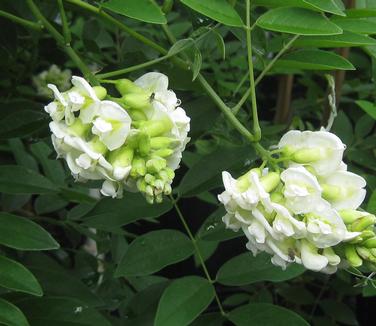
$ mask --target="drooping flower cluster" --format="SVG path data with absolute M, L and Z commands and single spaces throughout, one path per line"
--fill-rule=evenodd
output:
M 121 97 L 111 97 L 107 95 L 107 90 L 100 86 L 92 87 L 84 78 L 72 76 L 73 87 L 62 94 L 54 84 L 47 85 L 53 92 L 56 99 L 45 107 L 45 111 L 49 113 L 52 119 L 50 126 L 53 144 L 58 156 L 64 158 L 75 179 L 82 181 L 91 180 L 103 180 L 101 193 L 106 196 L 121 198 L 124 189 L 142 192 L 149 203 L 162 201 L 164 195 L 171 194 L 171 186 L 174 176 L 174 171 L 179 165 L 185 145 L 190 140 L 187 136 L 190 126 L 190 121 L 173 91 L 168 90 L 168 77 L 159 73 L 147 73 L 134 82 L 126 79 L 115 80 L 115 85 Z
M 284 171 L 255 168 L 235 180 L 228 172 L 223 172 L 223 180 L 225 191 L 219 195 L 220 202 L 224 204 L 227 214 L 222 218 L 227 227 L 235 231 L 242 230 L 248 239 L 247 248 L 255 255 L 259 252 L 266 252 L 272 255 L 272 263 L 285 269 L 288 264 L 293 262 L 304 265 L 306 269 L 328 273 L 334 273 L 338 267 L 359 267 L 365 262 L 368 267 L 375 269 L 376 264 L 376 236 L 374 232 L 375 216 L 363 211 L 357 210 L 366 196 L 366 182 L 361 176 L 348 171 L 342 160 L 345 146 L 337 136 L 324 130 L 314 132 L 293 130 L 286 133 L 278 143 L 279 161 L 284 162 Z
M 66 69 L 62 70 L 56 65 L 51 65 L 48 70 L 44 70 L 37 75 L 32 77 L 32 81 L 37 91 L 37 94 L 44 97 L 53 98 L 53 92 L 46 86 L 50 83 L 56 85 L 61 91 L 65 91 L 69 89 L 71 85 L 70 80 L 72 75 L 70 69 Z

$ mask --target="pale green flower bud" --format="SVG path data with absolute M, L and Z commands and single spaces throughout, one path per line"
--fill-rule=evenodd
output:
M 271 193 L 270 197 L 271 201 L 272 201 L 276 203 L 283 204 L 285 201 L 285 199 L 282 193 L 280 192 L 274 191 L 276 192 Z
M 365 240 L 375 237 L 375 233 L 371 230 L 363 230 L 361 234 L 349 242 L 350 243 L 355 244 L 362 243 L 362 246 Z
M 121 101 L 124 105 L 130 107 L 131 109 L 142 110 L 150 107 L 151 105 L 151 94 L 149 93 L 143 92 L 145 93 L 133 93 L 127 94 L 122 96 Z
M 131 80 L 127 79 L 119 79 L 118 81 L 117 79 L 115 86 L 116 88 L 122 96 L 123 95 L 133 93 L 143 93 L 146 91 L 145 90 L 133 83 Z
M 350 244 L 347 244 L 345 247 L 345 256 L 349 264 L 353 267 L 359 267 L 363 264 L 363 260 L 362 259 L 358 254 L 355 246 Z
M 143 193 L 147 192 L 146 191 L 147 184 L 145 180 L 143 179 L 138 179 L 136 185 L 139 191 Z
M 245 191 L 249 188 L 251 184 L 249 178 L 250 174 L 253 172 L 255 173 L 260 177 L 262 173 L 260 168 L 254 168 L 252 169 L 243 175 L 238 178 L 236 183 L 238 188 L 240 192 L 244 192 Z
M 146 172 L 146 163 L 144 159 L 139 157 L 135 157 L 132 162 L 132 168 L 130 174 L 131 176 L 135 178 L 139 176 L 145 176 Z
M 163 201 L 163 195 L 161 194 L 159 194 L 155 196 L 155 202 L 158 203 L 162 203 Z
M 304 164 L 305 163 L 310 163 L 318 161 L 326 157 L 325 156 L 325 155 L 321 149 L 322 148 L 304 148 L 295 152 L 292 156 L 292 160 L 298 163 Z
M 144 178 L 145 182 L 150 185 L 154 185 L 155 179 L 156 179 L 155 176 L 151 175 L 152 174 L 147 173 Z
M 93 89 L 95 93 L 99 100 L 103 100 L 107 95 L 107 91 L 104 87 L 100 86 L 94 86 Z
M 369 227 L 370 226 L 374 225 L 376 222 L 376 217 L 373 215 L 367 215 L 358 219 L 351 224 L 351 230 L 354 231 L 362 231 Z
M 163 158 L 171 156 L 174 152 L 174 150 L 166 148 L 162 149 L 160 149 L 153 152 L 152 156 L 162 157 Z
M 367 215 L 367 213 L 360 211 L 349 209 L 345 210 L 338 211 L 345 224 L 350 224 L 354 222 L 358 219 Z
M 127 110 L 127 111 L 131 117 L 133 121 L 133 122 L 138 121 L 142 121 L 147 120 L 147 116 L 146 115 L 143 111 L 134 109 L 134 110 L 131 109 Z
M 166 160 L 162 158 L 156 157 L 154 157 L 146 162 L 146 167 L 148 172 L 151 173 L 156 173 L 160 171 L 165 168 L 166 168 L 167 164 Z
M 359 255 L 362 259 L 367 260 L 373 263 L 376 263 L 376 258 L 369 249 L 366 249 L 368 248 L 358 246 L 357 248 L 356 246 L 356 250 Z
M 150 140 L 150 144 L 152 149 L 158 149 L 173 148 L 180 144 L 179 140 L 173 138 L 167 137 L 152 137 Z
M 363 242 L 362 243 L 361 245 L 366 248 L 370 249 L 372 248 L 376 248 L 376 236 L 373 237 L 368 239 Z
M 150 136 L 150 137 L 161 136 L 166 133 L 170 131 L 172 127 L 172 123 L 170 119 L 166 118 L 165 119 L 157 120 L 142 121 L 140 124 L 140 130 L 144 132 Z
M 126 167 L 131 165 L 133 159 L 134 151 L 132 148 L 124 146 L 125 147 L 123 147 L 111 152 L 108 159 L 111 164 L 116 167 Z
M 270 192 L 276 188 L 279 185 L 280 181 L 280 177 L 279 173 L 275 172 L 271 172 L 266 175 L 267 176 L 262 176 L 260 179 L 260 181 L 262 185 L 266 192 Z

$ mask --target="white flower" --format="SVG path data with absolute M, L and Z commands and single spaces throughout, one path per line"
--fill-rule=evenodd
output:
M 289 156 L 292 162 L 306 164 L 312 166 L 318 175 L 327 175 L 337 170 L 341 163 L 345 146 L 337 136 L 329 132 L 322 130 L 313 132 L 311 131 L 305 131 L 291 130 L 282 137 L 278 145 L 279 149 L 284 149 L 287 156 Z
M 273 228 L 276 232 L 288 237 L 300 238 L 306 236 L 306 227 L 305 223 L 294 218 L 290 213 L 287 208 L 283 206 L 276 203 L 272 203 L 273 209 L 276 213 L 273 223 Z
M 169 80 L 167 76 L 163 74 L 155 72 L 151 72 L 145 74 L 137 79 L 134 83 L 138 86 L 154 94 L 153 97 L 152 104 L 154 108 L 159 109 L 161 104 L 165 108 L 169 111 L 174 110 L 180 103 L 176 96 L 174 92 L 168 89 Z
M 307 269 L 319 272 L 320 271 L 327 267 L 329 260 L 325 255 L 322 255 L 318 253 L 318 248 L 314 245 L 308 241 L 304 240 L 300 240 L 300 247 L 301 257 L 302 263 Z
M 80 117 L 83 123 L 90 123 L 96 114 L 99 108 L 100 102 L 94 90 L 84 78 L 73 75 L 72 80 L 73 88 L 65 93 L 61 93 L 56 86 L 52 84 L 48 84 L 48 86 L 54 93 L 55 100 L 46 106 L 45 107 L 45 111 L 50 114 L 51 118 L 56 121 L 59 121 L 65 119 L 66 124 L 69 125 L 73 123 L 75 118 L 74 112 L 80 111 Z
M 127 112 L 123 109 L 117 103 L 110 101 L 102 101 L 100 105 L 100 109 L 97 116 L 93 122 L 92 133 L 99 136 L 100 140 L 104 143 L 109 150 L 114 150 L 122 146 L 130 132 L 131 126 L 131 119 Z
M 323 196 L 331 203 L 334 208 L 338 210 L 349 209 L 356 209 L 360 206 L 364 199 L 366 195 L 366 190 L 363 188 L 367 185 L 365 179 L 358 175 L 354 173 L 346 171 L 337 171 L 332 174 L 326 177 L 321 180 L 323 185 L 324 191 Z
M 285 185 L 284 195 L 286 198 L 286 206 L 296 214 L 298 214 L 310 212 L 318 206 L 322 206 L 323 202 L 321 195 L 322 189 L 315 176 L 310 173 L 303 167 L 299 166 L 300 167 L 292 167 L 285 170 L 281 173 L 281 178 Z
M 339 215 L 337 211 L 331 208 L 329 204 L 326 208 L 317 209 L 305 215 L 307 228 L 307 239 L 319 248 L 325 248 L 333 246 L 343 241 L 347 241 L 352 239 L 359 235 L 359 232 L 348 232 L 346 227 L 342 219 Z

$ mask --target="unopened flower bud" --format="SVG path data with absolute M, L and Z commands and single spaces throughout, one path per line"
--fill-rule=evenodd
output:
M 252 169 L 237 179 L 237 185 L 238 189 L 242 192 L 246 191 L 250 186 L 251 185 L 250 180 L 250 175 L 251 173 L 255 173 L 259 176 L 261 176 L 261 169 L 259 168 L 254 168 Z
M 162 169 L 166 168 L 167 164 L 166 160 L 162 158 L 156 157 L 147 161 L 146 164 L 147 171 L 150 173 L 156 173 L 162 170 Z
M 172 126 L 170 119 L 166 118 L 165 119 L 144 121 L 140 124 L 140 129 L 151 137 L 160 136 L 171 130 Z
M 275 172 L 271 172 L 266 175 L 267 176 L 262 176 L 260 179 L 260 181 L 264 188 L 266 192 L 270 192 L 276 188 L 279 185 L 280 181 L 280 177 L 279 173 Z
M 174 150 L 167 148 L 163 148 L 165 149 L 161 149 L 154 151 L 152 155 L 155 156 L 161 157 L 163 158 L 171 156 L 174 152 Z
M 321 148 L 304 148 L 295 152 L 292 156 L 292 160 L 298 163 L 304 164 L 305 163 L 310 163 L 315 162 L 325 157 L 324 153 L 322 152 Z
M 376 263 L 376 258 L 369 249 L 368 249 L 364 247 L 357 246 L 356 249 L 357 252 L 362 259 L 367 260 L 373 263 Z
M 331 201 L 333 201 L 341 199 L 343 197 L 342 190 L 340 187 L 332 185 L 322 184 L 321 183 L 322 191 L 323 189 L 322 195 L 324 199 Z
M 362 231 L 369 227 L 370 226 L 375 224 L 376 222 L 376 218 L 375 216 L 370 214 L 362 217 L 358 219 L 351 224 L 351 230 L 354 231 Z
M 368 213 L 360 211 L 349 209 L 345 210 L 341 210 L 339 213 L 345 224 L 350 224 L 354 222 L 358 219 L 367 215 L 368 215 Z
M 103 100 L 107 95 L 107 91 L 104 87 L 100 86 L 94 86 L 93 89 L 95 93 L 99 100 Z
M 132 168 L 130 174 L 133 177 L 144 176 L 146 173 L 146 163 L 144 159 L 139 157 L 135 157 L 132 162 Z
M 148 173 L 147 173 L 144 178 L 145 182 L 150 185 L 154 185 L 155 180 L 156 178 L 152 175 Z
M 143 111 L 134 109 L 134 110 L 131 109 L 127 110 L 127 111 L 132 119 L 132 123 L 134 126 L 134 122 L 138 121 L 142 121 L 147 120 L 147 116 L 146 115 Z
M 160 194 L 156 195 L 155 198 L 155 202 L 158 203 L 162 203 L 163 201 L 163 196 L 161 192 Z
M 276 203 L 283 204 L 285 200 L 283 194 L 280 192 L 274 191 L 276 192 L 271 193 L 270 197 L 271 201 L 275 202 Z
M 139 151 L 140 155 L 145 156 L 150 152 L 150 139 L 148 135 L 143 133 L 140 133 L 138 139 L 138 153 Z
M 143 92 L 145 93 L 133 93 L 127 94 L 122 96 L 121 101 L 123 104 L 131 108 L 132 109 L 137 109 L 142 110 L 147 108 L 151 106 L 151 101 L 150 93 Z
M 143 193 L 147 192 L 146 191 L 146 188 L 147 184 L 145 180 L 143 179 L 139 179 L 136 184 L 139 191 Z
M 126 167 L 131 165 L 133 158 L 134 152 L 132 148 L 128 147 L 124 147 L 120 148 L 110 153 L 108 161 L 113 164 L 114 167 Z
M 375 233 L 371 230 L 363 230 L 360 235 L 355 238 L 348 243 L 356 244 L 361 243 L 362 243 L 368 239 L 375 237 Z
M 371 238 L 370 238 L 366 240 L 362 243 L 362 247 L 363 246 L 367 248 L 376 248 L 376 236 Z
M 172 191 L 172 188 L 170 184 L 166 183 L 165 182 L 164 189 L 164 194 L 166 195 L 170 195 Z
M 122 96 L 123 95 L 133 93 L 143 93 L 145 92 L 144 89 L 143 89 L 132 82 L 131 80 L 127 79 L 119 79 L 118 81 L 117 79 L 115 86 L 116 88 Z
M 347 260 L 352 267 L 360 267 L 363 263 L 363 261 L 358 254 L 356 250 L 354 245 L 348 244 L 345 247 L 345 255 Z
M 150 144 L 152 149 L 156 149 L 173 148 L 179 144 L 179 140 L 173 138 L 167 137 L 152 137 L 150 140 Z

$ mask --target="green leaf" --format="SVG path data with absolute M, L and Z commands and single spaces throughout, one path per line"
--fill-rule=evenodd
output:
M 181 0 L 182 3 L 194 10 L 214 20 L 229 26 L 242 27 L 243 23 L 240 17 L 234 8 L 225 0 L 204 0 L 206 1 L 198 0 Z
M 294 43 L 294 47 L 312 47 L 325 48 L 346 47 L 365 46 L 372 45 L 376 45 L 376 40 L 372 38 L 365 35 L 353 33 L 348 31 L 344 31 L 343 34 L 336 35 L 320 36 L 302 36 L 297 39 Z
M 31 272 L 21 264 L 4 256 L 0 256 L 0 286 L 16 291 L 27 293 L 38 296 L 44 295 L 41 287 L 37 280 Z
M 376 8 L 358 8 L 356 9 L 348 9 L 345 11 L 346 17 L 351 18 L 361 18 L 372 17 L 376 17 Z
M 19 306 L 28 318 L 33 326 L 81 326 L 85 325 L 96 326 L 111 326 L 111 323 L 98 312 L 81 301 L 73 298 L 62 298 L 48 297 L 50 298 L 30 299 L 24 300 L 19 303 Z
M 31 221 L 26 218 L 2 212 L 0 215 L 0 244 L 16 249 L 23 250 L 50 250 L 59 248 L 59 244 L 54 240 L 50 234 L 37 224 Z
M 35 201 L 34 206 L 34 207 L 37 214 L 44 214 L 53 212 L 61 209 L 65 207 L 70 203 L 59 196 L 55 194 L 44 194 L 39 196 L 38 197 Z
M 178 189 L 180 196 L 187 197 L 195 195 L 212 188 L 221 184 L 221 177 L 220 175 L 222 171 L 230 169 L 238 165 L 243 165 L 247 159 L 251 160 L 255 160 L 255 152 L 248 146 L 241 146 L 225 147 L 223 146 L 208 155 L 203 156 L 184 176 L 180 184 Z
M 44 127 L 44 121 L 47 117 L 47 115 L 41 111 L 25 110 L 16 110 L 5 117 L 2 118 L 0 122 L 0 138 L 8 138 L 23 137 L 29 135 L 34 132 Z
M 21 166 L 9 165 L 0 165 L 0 192 L 17 194 L 18 193 L 36 193 L 34 194 L 43 193 L 48 193 L 53 191 L 57 191 L 57 187 L 48 179 L 32 170 L 25 168 Z
M 356 101 L 356 104 L 371 117 L 376 120 L 376 105 L 368 101 L 363 100 L 360 100 Z
M 331 21 L 344 30 L 354 32 L 352 33 L 369 34 L 376 34 L 376 23 L 374 20 L 366 18 L 354 18 L 340 17 L 336 16 L 331 19 Z
M 189 276 L 173 281 L 165 290 L 160 300 L 155 321 L 153 326 L 184 326 L 189 324 L 210 304 L 214 297 L 214 286 L 206 280 L 197 276 Z
M 278 306 L 266 303 L 253 303 L 246 305 L 242 306 L 230 312 L 229 316 L 229 320 L 233 322 L 237 326 L 256 326 L 260 325 L 265 326 L 283 326 L 287 325 L 292 326 L 309 326 L 309 324 L 301 317 L 292 311 Z
M 37 162 L 36 161 L 32 155 L 26 151 L 25 147 L 21 139 L 17 138 L 12 138 L 14 139 L 9 139 L 8 142 L 10 148 L 14 156 L 15 160 L 17 164 L 29 169 L 33 170 L 37 172 L 39 171 Z
M 337 15 L 344 16 L 346 16 L 344 12 L 338 7 L 334 0 L 302 0 L 306 3 L 307 3 L 320 10 L 323 11 Z
M 9 302 L 1 298 L 0 299 L 0 323 L 9 326 L 29 326 L 29 323 L 20 309 Z
M 357 326 L 358 324 L 356 317 L 356 316 L 352 310 L 346 305 L 344 303 L 328 299 L 324 299 L 326 300 L 320 300 L 320 307 L 324 310 L 325 314 L 331 317 L 336 321 L 343 324 Z
M 175 55 L 195 45 L 195 43 L 193 39 L 191 38 L 186 38 L 188 39 L 183 39 L 179 40 L 171 46 L 171 47 L 168 52 L 168 55 L 171 56 Z
M 233 258 L 226 262 L 219 270 L 216 278 L 219 283 L 226 285 L 237 286 L 250 284 L 262 281 L 282 282 L 296 277 L 302 274 L 305 270 L 301 265 L 293 264 L 283 270 L 279 267 L 275 266 L 271 263 L 271 256 L 267 254 L 260 254 L 255 257 L 249 252 L 247 252 Z
M 159 7 L 154 1 L 150 0 L 136 0 L 138 1 L 130 0 L 110 0 L 100 5 L 103 7 L 112 11 L 113 12 L 148 23 L 163 24 L 167 23 L 166 17 Z
M 197 236 L 201 239 L 207 241 L 223 241 L 243 236 L 242 232 L 235 232 L 226 228 L 224 223 L 222 222 L 222 218 L 226 213 L 225 209 L 222 205 L 211 214 L 209 216 L 204 222 L 200 228 Z
M 341 34 L 343 30 L 330 21 L 325 17 L 318 13 L 313 12 L 307 9 L 299 8 L 282 7 L 270 10 L 260 17 L 256 22 L 259 27 L 274 31 L 281 32 L 304 35 L 328 35 Z
M 62 165 L 62 162 L 55 159 L 50 159 L 51 154 L 56 157 L 56 154 L 53 149 L 49 147 L 46 143 L 42 142 L 37 142 L 39 143 L 32 144 L 30 148 L 32 153 L 37 158 L 41 165 L 43 169 L 44 174 L 51 180 L 55 182 L 56 184 L 60 185 L 64 185 L 65 175 L 64 169 Z
M 127 193 L 123 199 L 114 201 L 112 198 L 103 198 L 84 220 L 85 225 L 103 230 L 108 230 L 110 231 L 114 228 L 134 222 L 140 219 L 151 218 L 158 217 L 172 209 L 172 203 L 166 199 L 163 203 L 150 205 L 148 204 L 143 196 L 137 193 Z
M 277 69 L 286 69 L 293 68 L 291 69 L 314 70 L 355 70 L 354 66 L 347 60 L 341 56 L 338 55 L 331 52 L 319 50 L 299 50 L 286 55 L 276 62 L 275 67 Z
M 182 261 L 191 256 L 194 250 L 191 242 L 188 237 L 179 231 L 178 230 L 163 230 L 153 231 L 138 237 L 131 243 L 124 255 L 117 269 L 115 274 L 117 277 L 124 276 L 138 276 L 151 274 L 160 270 L 166 266 Z
M 202 63 L 202 56 L 200 50 L 197 48 L 195 48 L 194 51 L 194 58 L 192 66 L 192 71 L 193 75 L 192 80 L 193 82 L 197 77 L 200 72 L 201 67 Z
M 225 318 L 219 313 L 207 313 L 209 314 L 204 314 L 198 317 L 190 326 L 218 326 L 223 325 L 224 321 L 225 323 Z

